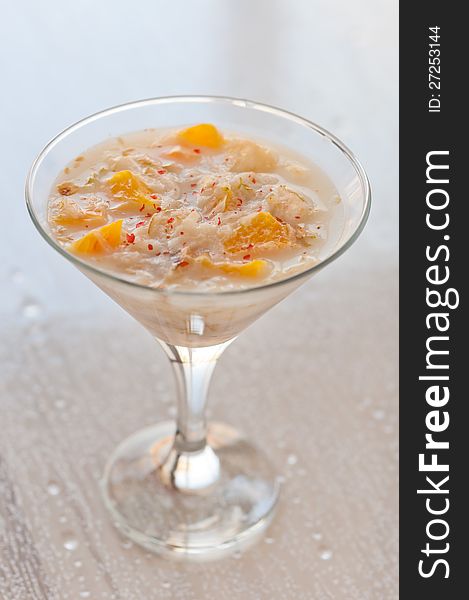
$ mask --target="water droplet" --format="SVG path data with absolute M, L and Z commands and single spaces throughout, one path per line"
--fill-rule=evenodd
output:
M 121 543 L 121 547 L 125 549 L 129 549 L 132 548 L 133 544 L 131 541 L 127 540 L 126 540 L 122 542 Z
M 266 537 L 264 541 L 265 541 L 266 544 L 273 544 L 274 542 L 274 538 L 268 537 Z
M 329 549 L 321 549 L 319 556 L 321 560 L 329 560 L 332 558 L 333 554 L 331 550 Z
M 23 305 L 22 310 L 24 317 L 32 320 L 38 318 L 42 310 L 40 305 L 34 301 L 28 299 Z
M 322 533 L 318 532 L 313 532 L 312 534 L 312 538 L 317 541 L 319 541 L 323 538 Z
M 62 409 L 66 406 L 66 402 L 62 399 L 57 399 L 56 401 L 55 399 L 54 405 L 57 409 L 61 410 Z
M 72 536 L 74 535 L 70 533 L 66 533 L 65 535 L 64 533 L 64 542 L 63 544 L 66 549 L 70 551 L 74 551 L 78 546 L 78 541 Z
M 85 581 L 85 577 L 82 575 L 77 578 L 79 582 L 83 582 Z
M 79 593 L 80 598 L 89 598 L 91 595 L 89 591 L 84 590 Z
M 372 402 L 370 398 L 366 397 L 360 401 L 357 406 L 358 406 L 359 409 L 362 410 L 366 408 L 371 405 Z
M 165 582 L 162 582 L 162 586 L 163 588 L 168 589 L 171 587 L 171 583 L 167 581 L 163 581 Z
M 11 281 L 15 284 L 19 285 L 23 283 L 25 279 L 24 275 L 22 271 L 18 269 L 14 269 L 11 273 Z
M 372 413 L 373 418 L 376 420 L 383 420 L 385 417 L 385 411 L 381 409 L 375 409 Z
M 63 516 L 60 516 L 58 520 L 59 520 L 59 523 L 63 524 L 67 522 L 67 520 L 66 516 L 62 515 Z
M 294 497 L 292 501 L 292 503 L 297 505 L 300 504 L 301 500 L 301 498 L 299 497 Z
M 54 481 L 50 481 L 47 485 L 47 492 L 52 496 L 56 496 L 60 494 L 61 490 L 60 486 L 55 482 Z
M 82 561 L 78 560 L 75 560 L 77 561 L 73 561 L 75 562 L 73 563 L 76 568 L 80 568 L 82 565 Z
M 279 475 L 278 477 L 277 475 L 277 479 L 276 477 L 278 483 L 281 484 L 285 483 L 286 479 L 285 476 L 281 475 Z
M 287 462 L 289 465 L 293 465 L 297 464 L 298 460 L 297 456 L 293 454 L 289 454 L 287 458 Z

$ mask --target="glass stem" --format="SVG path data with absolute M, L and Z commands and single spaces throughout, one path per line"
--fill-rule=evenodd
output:
M 209 347 L 193 348 L 170 345 L 160 341 L 171 362 L 177 386 L 177 407 L 176 430 L 172 448 L 161 470 L 162 477 L 166 484 L 185 492 L 198 492 L 212 486 L 219 478 L 219 461 L 212 449 L 207 444 L 207 431 L 206 408 L 210 380 L 219 357 L 231 341 Z

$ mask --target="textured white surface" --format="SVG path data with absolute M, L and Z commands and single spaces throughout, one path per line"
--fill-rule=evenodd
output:
M 5 600 L 88 598 L 119 599 L 289 599 L 385 600 L 397 598 L 397 101 L 397 8 L 394 0 L 360 1 L 261 0 L 170 2 L 83 1 L 74 3 L 16 1 L 3 7 L 0 24 L 1 112 L 1 199 L 4 217 L 0 242 L 0 599 Z M 121 540 L 110 525 L 99 496 L 98 482 L 105 460 L 116 443 L 135 430 L 171 414 L 172 381 L 164 356 L 147 334 L 89 282 L 43 243 L 29 222 L 23 203 L 23 181 L 35 153 L 60 129 L 91 112 L 131 99 L 177 93 L 209 93 L 249 97 L 295 111 L 334 131 L 357 153 L 371 177 L 375 205 L 365 234 L 349 252 L 248 330 L 223 356 L 213 382 L 211 409 L 213 416 L 239 427 L 266 447 L 285 481 L 279 513 L 264 541 L 243 556 L 208 565 L 186 566 L 159 560 Z

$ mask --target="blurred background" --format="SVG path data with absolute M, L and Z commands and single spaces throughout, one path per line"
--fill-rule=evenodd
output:
M 0 32 L 1 201 L 4 212 L 0 249 L 0 598 L 10 600 L 33 598 L 198 599 L 397 599 L 397 93 L 397 0 L 191 0 L 81 1 L 73 2 L 18 0 L 3 5 Z M 374 202 L 368 227 L 349 252 L 247 330 L 222 358 L 211 392 L 213 417 L 232 423 L 267 448 L 285 484 L 280 510 L 265 540 L 245 555 L 203 566 L 183 566 L 161 561 L 124 541 L 111 528 L 100 500 L 98 482 L 105 460 L 117 442 L 138 428 L 173 414 L 171 374 L 161 351 L 144 330 L 42 241 L 28 218 L 23 199 L 24 180 L 32 160 L 50 138 L 74 121 L 103 108 L 136 99 L 173 94 L 212 94 L 237 96 L 276 105 L 312 120 L 335 133 L 355 152 L 367 171 L 373 187 Z

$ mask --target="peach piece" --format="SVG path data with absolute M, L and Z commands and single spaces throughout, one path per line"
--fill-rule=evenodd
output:
M 146 184 L 129 170 L 122 170 L 114 174 L 107 182 L 113 195 L 116 200 L 123 200 L 119 208 L 125 208 L 134 209 L 136 204 L 143 205 L 145 209 L 156 209 L 156 198 L 150 198 L 152 191 Z
M 205 268 L 215 271 L 219 271 L 226 274 L 237 275 L 244 277 L 254 278 L 267 275 L 269 271 L 269 264 L 266 260 L 257 259 L 244 263 L 224 262 L 214 263 L 208 256 L 200 256 L 195 261 L 196 263 Z
M 247 221 L 238 226 L 224 241 L 224 246 L 227 251 L 231 253 L 238 253 L 244 251 L 249 251 L 252 247 L 254 250 L 261 246 L 266 249 L 278 249 L 292 244 L 290 228 L 273 217 L 270 213 L 262 211 L 256 214 Z
M 179 132 L 178 137 L 181 142 L 190 144 L 194 146 L 208 147 L 209 148 L 216 149 L 222 146 L 224 139 L 218 130 L 213 124 L 200 124 L 190 127 Z
M 77 201 L 72 198 L 61 198 L 51 209 L 49 213 L 50 220 L 57 225 L 68 227 L 81 227 L 84 225 L 92 225 L 96 227 L 105 223 L 106 219 L 104 207 L 98 205 L 96 201 L 88 201 L 85 206 L 80 205 Z
M 90 255 L 100 255 L 108 252 L 120 245 L 121 241 L 122 224 L 123 219 L 118 220 L 91 231 L 71 244 L 70 243 L 69 250 L 77 254 Z

